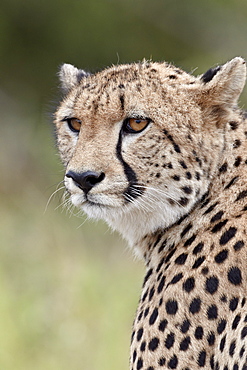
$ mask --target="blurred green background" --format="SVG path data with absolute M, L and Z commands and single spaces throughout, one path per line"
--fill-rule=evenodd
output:
M 115 63 L 124 63 L 143 59 L 166 60 L 196 74 L 202 73 L 210 67 L 239 55 L 247 58 L 247 0 L 91 0 L 48 0 L 1 0 L 0 11 L 0 107 L 1 111 L 0 138 L 0 215 L 1 219 L 0 234 L 0 370 L 66 370 L 114 370 L 128 369 L 129 343 L 132 323 L 138 299 L 144 271 L 142 263 L 133 260 L 132 254 L 118 236 L 111 233 L 103 223 L 91 223 L 70 213 L 62 210 L 62 191 L 58 191 L 47 205 L 50 196 L 58 187 L 64 173 L 54 146 L 52 115 L 59 100 L 59 93 L 57 77 L 58 66 L 66 62 L 91 71 L 95 71 Z M 241 107 L 246 106 L 247 99 L 246 90 L 241 99 Z

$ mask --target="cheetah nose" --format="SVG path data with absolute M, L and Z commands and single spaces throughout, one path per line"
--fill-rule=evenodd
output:
M 105 175 L 103 172 L 99 174 L 99 173 L 91 171 L 87 171 L 82 173 L 78 173 L 73 171 L 69 171 L 66 173 L 66 177 L 70 178 L 74 181 L 75 185 L 79 187 L 86 194 L 96 185 L 102 181 L 105 177 Z

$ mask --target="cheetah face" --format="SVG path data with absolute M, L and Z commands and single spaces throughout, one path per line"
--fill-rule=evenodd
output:
M 98 73 L 94 75 L 90 75 L 69 65 L 63 65 L 60 74 L 62 85 L 67 94 L 56 112 L 55 119 L 58 145 L 61 157 L 66 168 L 64 183 L 74 205 L 81 208 L 89 217 L 106 220 L 113 228 L 119 230 L 132 245 L 146 234 L 171 225 L 187 213 L 206 192 L 215 170 L 223 145 L 223 129 L 214 125 L 206 127 L 206 116 L 212 115 L 208 105 L 204 111 L 200 93 L 205 83 L 202 78 L 196 78 L 172 66 L 162 63 L 145 63 L 117 66 Z

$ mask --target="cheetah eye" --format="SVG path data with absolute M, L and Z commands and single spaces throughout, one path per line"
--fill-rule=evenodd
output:
M 123 126 L 123 131 L 127 133 L 138 133 L 145 129 L 150 122 L 151 120 L 147 118 L 143 119 L 141 118 L 128 118 L 124 121 Z
M 65 119 L 71 131 L 78 133 L 79 133 L 81 126 L 81 121 L 79 119 L 75 118 L 68 118 L 66 119 Z

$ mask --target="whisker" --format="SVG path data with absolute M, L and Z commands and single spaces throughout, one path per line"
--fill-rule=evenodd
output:
M 167 192 L 163 190 L 159 189 L 149 186 L 141 185 L 137 184 L 133 184 L 133 187 L 135 187 L 143 189 L 148 191 L 148 190 L 150 191 L 148 195 L 150 195 L 148 196 L 154 200 L 160 200 L 160 198 L 156 195 L 154 193 L 158 193 L 159 194 L 165 196 L 165 197 L 170 199 L 180 207 L 182 208 L 186 208 L 184 206 L 179 203 L 179 202 L 174 196 Z M 151 192 L 155 192 L 153 193 Z M 147 197 L 146 199 L 148 199 Z
M 57 185 L 57 189 L 51 194 L 47 202 L 45 207 L 44 214 L 46 213 L 49 205 L 51 201 L 51 200 L 55 195 L 56 194 L 61 190 L 65 188 L 65 186 L 64 185 L 59 188 L 58 187 L 62 182 L 63 184 L 63 181 L 62 181 Z

